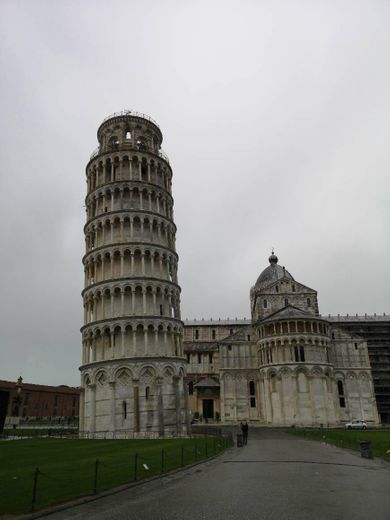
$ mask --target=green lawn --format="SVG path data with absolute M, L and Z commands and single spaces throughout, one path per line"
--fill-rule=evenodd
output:
M 0 442 L 0 516 L 4 514 L 28 512 L 31 508 L 34 468 L 39 467 L 36 509 L 78 497 L 92 494 L 94 489 L 94 478 L 97 458 L 99 460 L 98 469 L 97 492 L 125 483 L 149 477 L 205 458 L 221 451 L 226 447 L 226 440 L 221 438 L 176 439 L 164 440 L 93 440 L 38 438 L 31 439 Z M 138 462 L 135 468 L 136 453 L 138 457 Z
M 371 440 L 372 450 L 375 456 L 390 461 L 390 453 L 386 453 L 390 448 L 390 431 L 380 431 L 368 430 L 364 431 L 348 430 L 298 430 L 289 430 L 290 433 L 303 436 L 308 439 L 322 441 L 342 447 L 358 450 L 360 450 L 359 441 Z

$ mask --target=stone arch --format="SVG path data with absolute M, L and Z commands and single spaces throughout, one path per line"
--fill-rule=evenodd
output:
M 147 385 L 152 385 L 156 376 L 156 370 L 154 366 L 150 364 L 146 364 L 148 365 L 143 365 L 141 369 L 140 370 L 140 377 L 142 384 Z
M 86 387 L 91 385 L 92 383 L 92 379 L 90 374 L 88 373 L 86 373 L 83 377 L 83 386 Z
M 324 375 L 323 371 L 321 367 L 314 367 L 310 370 L 310 374 L 311 376 L 315 376 L 322 377 Z
M 172 366 L 166 365 L 162 370 L 162 376 L 165 384 L 172 384 L 173 382 L 173 378 L 175 374 L 175 372 Z
M 298 371 L 297 374 L 297 380 L 298 392 L 301 393 L 308 393 L 309 391 L 309 383 L 306 372 L 302 371 Z
M 288 367 L 283 367 L 280 371 L 280 375 L 283 377 L 291 377 L 293 373 L 293 371 Z
M 107 385 L 109 381 L 109 377 L 107 371 L 103 368 L 99 368 L 96 372 L 95 374 L 94 381 L 97 385 L 104 386 L 106 386 Z
M 129 386 L 132 382 L 134 377 L 133 376 L 132 370 L 127 366 L 121 366 L 116 369 L 114 373 L 114 380 L 123 386 Z

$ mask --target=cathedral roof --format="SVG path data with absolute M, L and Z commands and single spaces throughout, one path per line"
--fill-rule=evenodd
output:
M 229 343 L 233 341 L 243 341 L 247 342 L 248 341 L 247 336 L 253 334 L 253 331 L 252 326 L 246 326 L 248 327 L 243 327 L 241 328 L 237 331 L 223 339 L 221 342 Z
M 273 313 L 265 318 L 266 319 L 261 320 L 262 323 L 281 319 L 298 318 L 296 319 L 303 318 L 307 318 L 325 321 L 324 319 L 311 313 L 291 305 L 287 305 L 287 306 Z
M 278 265 L 278 258 L 273 252 L 269 258 L 270 265 L 265 269 L 262 272 L 259 276 L 254 287 L 256 289 L 262 290 L 280 280 L 286 278 L 293 280 L 295 279 L 292 276 L 285 268 Z
M 207 377 L 202 379 L 199 382 L 193 386 L 196 388 L 209 388 L 220 387 L 219 383 L 214 380 L 214 379 Z

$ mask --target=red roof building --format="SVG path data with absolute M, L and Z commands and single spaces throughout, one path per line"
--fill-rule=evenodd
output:
M 56 386 L 41 385 L 23 382 L 21 377 L 15 382 L 0 380 L 0 432 L 6 417 L 23 418 L 47 418 L 76 417 L 79 413 L 79 398 L 80 392 L 79 388 L 64 385 Z

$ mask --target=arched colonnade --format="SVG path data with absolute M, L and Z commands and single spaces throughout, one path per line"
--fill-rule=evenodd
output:
M 258 327 L 258 334 L 260 337 L 264 337 L 284 334 L 299 333 L 320 334 L 325 336 L 329 336 L 329 327 L 327 323 L 322 322 L 319 320 L 305 320 L 293 319 L 295 320 L 277 321 L 263 324 Z
M 186 431 L 187 416 L 186 407 L 186 393 L 183 382 L 184 370 L 182 363 L 170 362 L 161 363 L 158 367 L 150 363 L 128 363 L 124 361 L 109 366 L 87 368 L 82 376 L 81 397 L 80 402 L 82 411 L 81 415 L 80 432 L 86 432 L 93 436 L 110 432 L 117 437 L 121 438 L 121 433 L 147 433 L 151 431 L 155 432 L 162 436 L 171 433 L 181 434 Z M 99 401 L 103 401 L 107 404 L 102 408 Z M 96 413 L 99 405 L 99 414 Z
M 109 244 L 140 241 L 141 242 L 153 243 L 174 250 L 175 248 L 175 237 L 176 227 L 172 222 L 168 221 L 163 217 L 156 217 L 155 215 L 135 214 L 128 214 L 121 212 L 120 216 L 115 215 L 96 217 L 85 226 L 85 232 L 86 248 L 87 252 L 94 250 L 95 248 L 104 246 Z
M 180 290 L 176 285 L 166 286 L 160 284 L 142 283 L 136 281 L 132 282 L 127 282 L 123 283 L 107 284 L 84 291 L 84 323 L 87 324 L 97 321 L 126 316 L 139 316 L 143 315 L 168 317 L 180 319 Z
M 337 422 L 336 415 L 335 384 L 332 369 L 328 366 L 314 365 L 316 366 L 276 367 L 260 370 L 260 381 L 262 389 L 263 406 L 266 422 L 278 425 L 321 425 L 328 426 L 333 425 Z
M 157 248 L 153 248 L 138 246 L 131 248 L 124 246 L 123 247 L 105 248 L 87 255 L 84 259 L 85 283 L 86 287 L 90 285 L 112 279 L 134 277 L 150 277 L 168 281 L 177 284 L 177 273 L 178 267 L 176 254 L 168 254 Z
M 121 358 L 154 357 L 183 357 L 182 330 L 180 325 L 172 321 L 138 320 L 129 321 L 123 320 L 114 322 L 110 325 L 94 326 L 84 326 L 82 339 L 83 349 L 83 364 Z
M 261 340 L 258 344 L 259 366 L 276 364 L 304 362 L 307 363 L 321 363 L 328 364 L 331 362 L 330 355 L 330 347 L 328 337 L 322 337 L 320 338 L 306 335 L 301 337 L 291 337 L 265 341 Z
M 173 199 L 168 193 L 146 187 L 141 185 L 134 187 L 130 185 L 115 185 L 98 190 L 90 194 L 86 200 L 87 218 L 91 219 L 102 214 L 110 212 L 126 210 L 136 210 L 147 211 L 159 214 L 169 219 L 173 220 Z
M 87 173 L 88 193 L 99 187 L 112 182 L 119 181 L 141 181 L 158 186 L 169 192 L 171 191 L 171 186 L 172 172 L 168 164 L 164 161 L 150 159 L 142 156 L 142 154 L 131 154 L 124 152 L 113 154 L 108 154 L 98 160 L 92 160 L 87 167 Z

